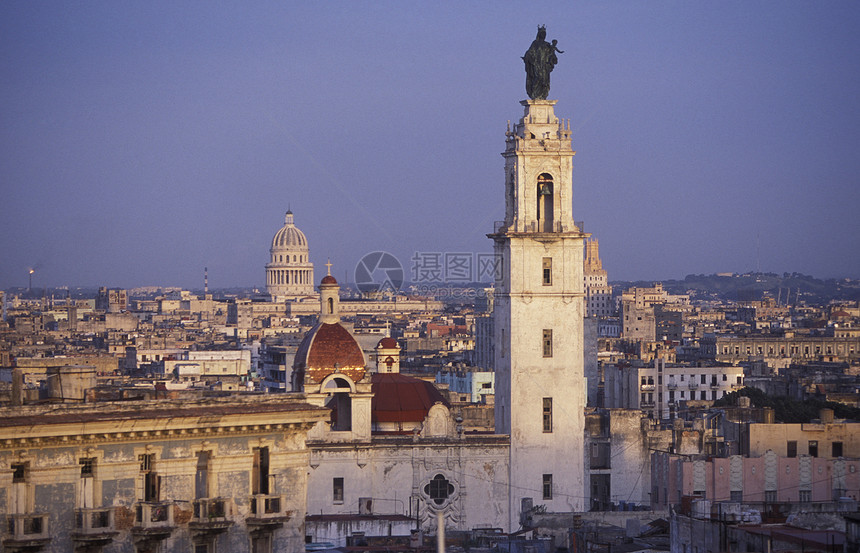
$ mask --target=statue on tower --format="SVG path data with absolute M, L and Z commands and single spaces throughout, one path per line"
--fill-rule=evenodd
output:
M 546 28 L 542 24 L 538 29 L 536 38 L 522 58 L 525 64 L 526 76 L 526 90 L 529 97 L 533 100 L 543 100 L 547 99 L 550 87 L 550 74 L 558 61 L 556 53 L 564 53 L 557 46 L 557 40 L 553 40 L 551 44 L 546 41 Z

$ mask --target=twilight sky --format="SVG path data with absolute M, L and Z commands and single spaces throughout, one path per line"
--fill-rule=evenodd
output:
M 340 280 L 366 252 L 393 252 L 409 273 L 414 252 L 489 253 L 493 221 L 503 217 L 505 125 L 521 116 L 525 75 L 521 58 L 542 23 L 564 52 L 552 76 L 551 97 L 574 131 L 574 215 L 597 240 L 610 279 L 669 279 L 692 273 L 763 271 L 860 278 L 860 1 L 759 1 L 399 2 L 229 2 L 8 1 L 0 3 L 0 288 L 27 285 L 27 269 L 35 266 L 34 286 L 202 286 L 203 268 L 208 265 L 211 288 L 263 285 L 268 249 L 289 205 L 309 241 L 318 281 L 329 257 Z

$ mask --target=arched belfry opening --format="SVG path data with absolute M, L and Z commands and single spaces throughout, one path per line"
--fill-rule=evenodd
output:
M 552 176 L 546 173 L 543 173 L 538 177 L 536 195 L 538 232 L 553 232 L 554 199 L 554 192 Z
M 352 428 L 352 404 L 350 393 L 354 391 L 354 386 L 344 378 L 337 377 L 328 381 L 324 386 L 322 391 L 328 393 L 329 396 L 326 402 L 326 406 L 332 409 L 332 421 L 331 430 L 336 431 L 350 431 Z

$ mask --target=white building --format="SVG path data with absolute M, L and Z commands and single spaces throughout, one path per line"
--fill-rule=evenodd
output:
M 270 261 L 266 265 L 266 283 L 267 291 L 274 302 L 282 302 L 288 300 L 296 300 L 315 295 L 314 289 L 313 265 L 309 260 L 309 247 L 304 233 L 295 226 L 292 212 L 287 210 L 284 226 L 277 232 L 273 238 L 270 250 Z
M 498 222 L 491 237 L 502 266 L 495 283 L 494 305 L 496 390 L 495 405 L 496 432 L 510 435 L 511 520 L 507 526 L 516 526 L 522 506 L 532 502 L 542 504 L 551 512 L 583 511 L 585 503 L 583 435 L 585 398 L 583 323 L 585 313 L 583 285 L 583 256 L 585 235 L 574 223 L 572 215 L 572 157 L 570 124 L 559 120 L 554 113 L 555 100 L 527 100 L 520 103 L 526 108 L 518 124 L 506 133 L 505 168 L 505 220 Z
M 675 366 L 667 365 L 663 359 L 656 359 L 652 367 L 633 367 L 612 365 L 604 367 L 604 398 L 605 406 L 610 408 L 641 409 L 652 418 L 661 419 L 674 418 L 683 404 L 695 401 L 702 405 L 708 405 L 732 391 L 743 387 L 744 372 L 741 366 L 713 366 L 709 367 Z
M 436 383 L 442 385 L 447 385 L 450 391 L 469 396 L 469 401 L 473 403 L 486 402 L 485 396 L 489 395 L 491 396 L 495 394 L 494 387 L 495 373 L 491 371 L 460 371 L 453 370 L 449 371 L 441 371 L 436 373 Z

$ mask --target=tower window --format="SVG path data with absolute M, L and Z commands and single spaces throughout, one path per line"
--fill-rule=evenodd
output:
M 543 433 L 551 433 L 553 429 L 552 418 L 552 398 L 543 398 L 542 403 L 542 413 Z
M 344 500 L 344 478 L 340 477 L 335 477 L 337 478 L 333 478 L 333 503 L 338 504 L 342 504 Z
M 542 479 L 542 492 L 544 500 L 552 500 L 552 474 L 543 474 Z
M 552 329 L 543 329 L 543 357 L 548 358 L 553 356 L 553 348 Z
M 544 257 L 542 261 L 542 283 L 544 286 L 548 286 L 552 285 L 552 257 Z

